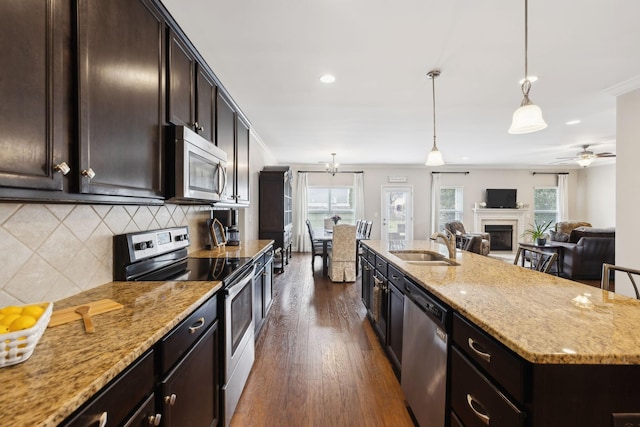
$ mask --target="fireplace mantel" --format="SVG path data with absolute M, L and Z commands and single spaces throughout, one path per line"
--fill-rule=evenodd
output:
M 484 232 L 484 224 L 499 224 L 503 223 L 515 225 L 513 236 L 513 245 L 514 250 L 517 249 L 517 244 L 520 236 L 524 234 L 526 222 L 530 217 L 530 213 L 529 209 L 507 209 L 479 208 L 473 209 L 474 215 L 474 232 Z

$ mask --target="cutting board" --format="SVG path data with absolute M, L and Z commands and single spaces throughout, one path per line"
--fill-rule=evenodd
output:
M 81 306 L 90 306 L 91 308 L 89 314 L 92 316 L 114 310 L 122 309 L 123 305 L 112 300 L 107 299 L 91 302 L 72 307 L 53 311 L 47 327 L 52 327 L 78 320 L 82 320 L 82 316 L 74 311 Z

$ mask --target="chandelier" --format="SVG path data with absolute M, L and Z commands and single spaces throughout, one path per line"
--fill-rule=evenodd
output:
M 331 163 L 326 163 L 326 171 L 332 175 L 332 176 L 336 176 L 335 175 L 338 171 L 339 164 L 335 162 L 335 159 L 336 153 L 331 153 L 332 157 L 332 159 Z

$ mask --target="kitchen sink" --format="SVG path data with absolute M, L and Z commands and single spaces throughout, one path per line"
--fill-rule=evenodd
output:
M 408 263 L 429 266 L 457 266 L 460 264 L 455 261 L 450 259 L 438 252 L 430 251 L 408 250 L 406 251 L 390 251 L 391 254 Z

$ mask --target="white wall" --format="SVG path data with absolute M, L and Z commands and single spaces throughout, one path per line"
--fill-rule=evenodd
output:
M 614 227 L 616 224 L 616 164 L 599 166 L 591 166 L 578 171 L 577 214 L 573 218 L 590 222 L 595 227 Z
M 617 181 L 616 194 L 617 205 L 616 214 L 616 224 L 617 230 L 625 230 L 616 234 L 616 264 L 640 270 L 640 257 L 638 257 L 637 243 L 640 238 L 640 229 L 638 225 L 638 213 L 640 209 L 640 189 L 638 188 L 640 181 L 637 164 L 637 160 L 640 156 L 640 144 L 638 140 L 640 135 L 640 88 L 636 90 L 617 97 L 616 183 Z M 623 287 L 619 275 L 615 291 L 632 295 L 630 285 Z

